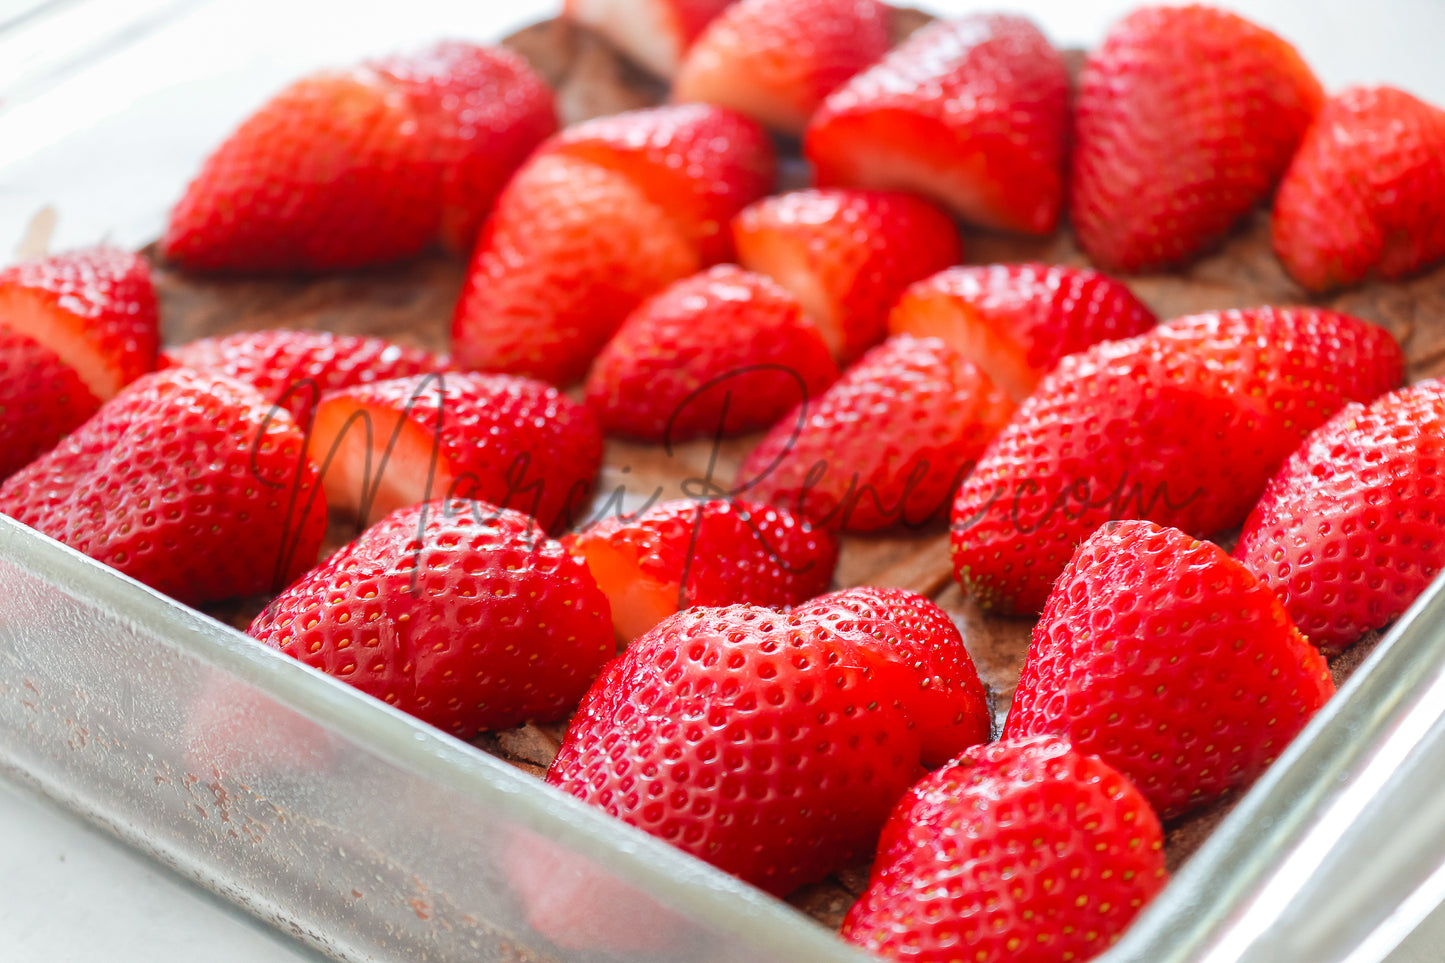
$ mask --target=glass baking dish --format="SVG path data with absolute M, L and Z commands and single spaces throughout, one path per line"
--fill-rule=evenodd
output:
M 795 910 L 557 792 L 504 763 L 258 645 L 239 634 L 0 516 L 0 583 L 8 592 L 0 617 L 0 767 L 207 888 L 327 955 L 342 960 L 592 960 L 605 953 L 554 946 L 529 928 L 516 883 L 517 866 L 546 861 L 588 887 L 588 913 L 668 933 L 667 961 L 865 960 Z M 1445 756 L 1445 593 L 1438 584 L 1399 624 L 1288 752 L 1218 827 L 1106 960 L 1157 963 L 1256 961 L 1276 963 L 1362 963 L 1385 958 L 1445 897 L 1445 795 L 1436 791 Z M 554 0 L 472 4 L 419 0 L 403 16 L 333 20 L 350 8 L 333 2 L 146 0 L 124 9 L 109 0 L 25 1 L 20 21 L 52 9 L 89 29 L 77 48 L 40 49 L 34 29 L 61 34 L 53 19 L 31 26 L 0 20 L 0 228 L 27 245 L 52 236 L 56 248 L 108 237 L 135 246 L 155 236 L 169 200 L 206 148 L 269 91 L 309 67 L 416 44 L 443 33 L 490 37 L 553 12 Z M 145 37 L 89 67 L 85 51 L 105 51 L 128 29 Z M 257 44 L 257 29 L 292 28 L 274 44 Z M 331 23 L 324 58 L 305 46 Z M 59 222 L 50 214 L 30 219 L 42 203 L 58 202 Z M 188 119 L 158 141 L 162 118 Z

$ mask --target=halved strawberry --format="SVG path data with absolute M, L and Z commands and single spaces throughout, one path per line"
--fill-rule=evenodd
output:
M 397 344 L 380 338 L 338 335 L 326 332 L 275 329 L 202 339 L 164 350 L 162 365 L 179 365 L 236 378 L 255 386 L 269 402 L 283 405 L 301 425 L 308 425 L 315 406 L 324 393 L 356 385 L 446 369 L 447 361 L 425 350 Z
M 768 126 L 787 133 L 800 134 L 811 115 L 833 89 L 886 53 L 890 42 L 889 8 L 878 0 L 741 0 L 719 14 L 695 41 L 678 69 L 672 93 L 676 101 L 701 101 L 735 108 Z
M 1145 518 L 1204 537 L 1240 525 L 1280 464 L 1311 430 L 1350 400 L 1367 400 L 1400 383 L 1404 354 L 1387 331 L 1357 318 L 1317 308 L 1256 308 L 1191 316 L 1166 322 L 1135 338 L 1104 342 L 1063 359 L 1021 406 L 965 480 L 953 505 L 952 542 L 956 577 L 985 606 L 1024 614 L 1038 611 L 1076 546 L 1105 521 L 1121 518 Z
M 145 259 L 119 249 L 100 247 L 22 263 L 0 271 L 0 417 L 0 480 L 51 448 L 127 384 L 155 367 L 159 340 L 157 301 Z
M 416 53 L 374 60 L 366 65 L 406 93 L 420 128 L 429 129 L 434 139 L 432 160 L 440 169 L 440 204 L 438 228 L 443 243 L 454 252 L 469 255 L 482 223 L 511 175 L 539 143 L 556 131 L 558 124 L 552 91 L 523 57 L 502 46 L 484 46 L 458 41 L 443 41 Z
M 1445 383 L 1432 379 L 1386 395 L 1367 407 L 1351 404 L 1308 437 L 1274 477 L 1245 524 L 1234 555 L 1279 596 L 1297 626 L 1324 651 L 1339 651 L 1400 616 L 1445 566 L 1445 461 Z
M 634 517 L 608 517 L 563 541 L 570 551 L 583 559 L 611 604 L 613 624 L 619 638 L 628 643 L 674 612 L 693 606 L 719 606 L 743 603 L 780 607 L 797 604 L 824 591 L 830 583 L 838 554 L 837 540 L 784 510 L 747 502 L 718 500 L 701 502 L 684 499 L 660 503 Z
M 523 167 L 505 189 L 479 240 L 452 323 L 452 356 L 461 367 L 527 375 L 563 385 L 580 379 L 598 351 L 639 303 L 671 282 L 696 272 L 700 263 L 696 247 L 667 210 L 652 202 L 628 176 L 569 156 L 544 152 Z
M 1252 782 L 1280 753 L 1335 691 L 1325 659 L 1300 635 L 1277 598 L 1247 570 L 1215 545 L 1144 520 L 1107 523 L 1082 543 L 1057 581 L 1036 627 L 1004 731 L 1006 739 L 1053 733 L 1068 738 L 1078 750 L 1095 754 L 1128 776 L 1165 819 Z
M 888 318 L 889 332 L 941 338 L 984 371 L 1017 402 L 1023 400 L 1060 359 L 1100 341 L 1138 335 L 1158 323 L 1154 315 L 1124 284 L 1095 271 L 1058 265 L 1018 264 L 950 268 L 912 285 L 896 303 Z
M 920 527 L 937 522 L 965 475 L 1015 409 L 1013 403 L 993 385 L 988 376 L 939 339 L 898 335 L 868 353 L 817 400 L 801 403 L 769 432 L 738 469 L 739 492 L 747 497 L 786 507 L 818 524 L 850 531 L 873 531 L 893 526 Z
M 586 400 L 606 430 L 657 442 L 671 442 L 699 436 L 719 437 L 767 428 L 796 404 L 819 394 L 837 377 L 837 369 L 820 333 L 790 293 L 766 277 L 726 264 L 669 286 L 634 312 L 598 357 L 586 382 Z
M 825 623 L 844 620 L 850 615 L 887 620 L 901 630 L 896 643 L 916 675 L 917 690 L 905 701 L 919 731 L 924 766 L 940 766 L 969 747 L 989 741 L 992 724 L 987 695 L 959 631 L 948 614 L 927 598 L 905 589 L 862 586 L 831 593 L 795 609 L 794 614 L 804 618 L 817 617 Z
M 1292 46 L 1264 29 L 1233 14 L 1205 6 L 1153 7 L 1135 11 L 1111 29 L 1103 44 L 1089 55 L 1081 76 L 1076 105 L 1070 215 L 1080 242 L 1095 264 L 1109 271 L 1148 271 L 1187 261 L 1217 240 L 1267 195 L 1285 170 L 1323 99 L 1320 84 Z
M 839 363 L 848 364 L 883 337 L 889 308 L 909 284 L 961 260 L 962 244 L 952 221 L 933 205 L 908 194 L 869 190 L 829 189 L 798 191 L 763 199 L 741 211 L 732 226 L 740 264 L 749 269 L 769 275 L 791 291 L 816 321 Z
M 440 498 L 473 498 L 529 513 L 548 531 L 559 530 L 581 515 L 602 458 L 602 436 L 590 411 L 541 382 L 504 375 L 437 373 L 359 385 L 325 395 L 316 410 L 309 442 L 310 457 L 320 467 L 329 504 L 358 518 L 363 526 L 403 507 Z
M 147 262 L 141 256 L 114 248 L 98 247 L 16 264 L 0 272 L 0 327 L 27 337 L 49 349 L 76 373 L 98 400 L 108 401 L 125 385 L 155 368 L 159 344 L 158 305 Z
M 1083 963 L 1114 944 L 1140 910 L 1167 883 L 1163 829 L 1148 803 L 1126 777 L 1105 762 L 1050 736 L 978 746 L 922 780 L 898 803 L 883 831 L 868 888 L 843 921 L 842 937 L 884 958 L 920 963 Z
M 964 220 L 989 228 L 1043 234 L 1054 231 L 1063 201 L 1064 173 L 1070 124 L 1069 77 L 1062 57 L 1028 18 L 1008 14 L 981 14 L 925 25 L 876 64 L 834 91 L 808 124 L 804 151 L 815 167 L 817 184 L 912 191 L 943 205 Z
M 1445 112 L 1404 92 L 1388 87 L 1347 89 L 1328 101 L 1306 134 L 1277 192 L 1272 223 L 1274 250 L 1292 276 L 1312 292 L 1357 283 L 1373 273 L 1387 279 L 1400 278 L 1445 257 Z
M 739 112 L 707 104 L 687 104 L 638 110 L 594 119 L 568 127 L 544 148 L 623 173 L 654 204 L 673 215 L 682 231 L 696 244 L 703 265 L 732 259 L 733 246 L 729 222 L 743 207 L 769 193 L 777 173 L 773 146 L 766 132 L 756 122 Z
M 303 433 L 285 411 L 274 408 L 251 386 L 222 376 L 176 367 L 139 378 L 57 446 L 0 485 L 0 511 L 179 600 L 193 604 L 276 590 L 314 565 L 326 524 L 326 504 L 317 491 L 317 470 L 306 458 Z
M 634 60 L 661 77 L 671 79 L 688 48 L 705 26 L 734 0 L 565 0 L 564 14 L 596 30 Z
M 616 649 L 607 618 L 607 602 L 582 564 L 537 529 L 534 518 L 482 502 L 451 498 L 412 506 L 389 515 L 275 598 L 247 629 L 254 638 L 464 740 L 484 729 L 510 728 L 529 720 L 549 721 L 569 712 Z
M 435 130 L 421 123 L 405 91 L 372 70 L 319 73 L 291 84 L 246 120 L 207 160 L 173 212 L 161 245 L 166 257 L 193 270 L 316 271 L 351 268 L 397 260 L 418 254 L 437 234 L 441 189 Z

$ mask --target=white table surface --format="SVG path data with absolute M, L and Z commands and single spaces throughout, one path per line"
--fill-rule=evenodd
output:
M 0 261 L 7 261 L 35 212 L 49 203 L 58 211 L 56 246 L 67 247 L 107 239 L 138 245 L 156 234 L 165 210 L 125 186 L 168 176 L 179 186 L 208 147 L 276 86 L 314 66 L 417 45 L 438 36 L 493 37 L 551 12 L 561 0 L 416 0 L 389 4 L 328 0 L 0 0 Z M 155 864 L 33 795 L 0 780 L 0 959 L 8 963 L 152 963 L 190 958 L 213 963 L 286 963 L 315 959 L 288 939 L 238 917 Z M 1385 0 L 1367 6 L 1357 0 L 1241 0 L 1230 5 L 1291 39 L 1331 90 L 1350 83 L 1390 83 L 1445 105 L 1445 63 L 1439 48 L 1445 33 L 1445 1 Z M 992 3 L 961 0 L 913 0 L 939 12 L 1008 8 L 1031 14 L 1060 46 L 1095 44 L 1108 23 L 1137 4 L 1131 0 L 1017 0 Z M 167 140 L 139 142 L 109 118 L 127 110 L 162 111 L 185 109 L 186 119 Z M 1391 956 L 1393 963 L 1435 963 L 1445 957 L 1445 916 L 1438 912 Z M 97 45 L 81 70 L 67 52 L 108 33 L 107 26 L 150 17 L 167 26 L 115 46 Z M 198 78 L 188 101 L 173 92 L 178 76 Z M 74 148 L 79 127 L 88 130 L 83 149 Z

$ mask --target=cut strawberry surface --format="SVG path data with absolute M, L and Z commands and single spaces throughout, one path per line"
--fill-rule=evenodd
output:
M 66 435 L 81 425 L 100 408 L 101 402 L 90 390 L 72 367 L 66 364 L 52 351 L 28 337 L 0 327 L 0 482 L 52 448 Z
M 1031 21 L 1018 15 L 992 14 L 935 22 L 919 30 L 881 60 L 834 91 L 809 123 L 804 150 L 815 167 L 817 184 L 911 191 L 941 204 L 965 220 L 985 227 L 1038 234 L 1053 232 L 1062 203 L 1069 128 L 1069 79 L 1063 59 Z
M 73 369 L 92 394 L 102 402 L 111 398 L 124 386 L 155 367 L 159 343 L 157 302 L 147 262 L 137 254 L 100 247 L 17 264 L 0 272 L 0 327 L 32 339 L 53 352 L 61 361 Z
M 894 192 L 842 189 L 798 191 L 767 198 L 744 209 L 732 223 L 739 263 L 750 270 L 766 274 L 790 290 L 817 323 L 839 363 L 850 363 L 884 336 L 889 308 L 909 284 L 961 260 L 962 244 L 951 220 L 934 206 L 912 195 Z
M 732 259 L 733 250 L 730 221 L 743 207 L 769 193 L 776 176 L 774 149 L 766 131 L 755 121 L 736 111 L 708 104 L 682 104 L 627 112 L 575 124 L 548 143 L 545 150 L 603 166 L 626 176 L 649 200 L 674 217 L 682 231 L 695 243 L 703 265 Z
M 733 0 L 565 0 L 564 15 L 595 29 L 635 61 L 660 77 L 669 78 L 675 73 L 682 58 L 702 29 Z
M 890 41 L 889 8 L 877 0 L 741 0 L 722 11 L 699 36 L 679 67 L 673 89 L 673 99 L 680 102 L 700 101 L 733 108 L 778 131 L 801 134 L 809 117 L 836 87 L 886 53 Z
M 598 352 L 634 308 L 667 284 L 698 271 L 698 250 L 670 213 L 652 202 L 629 177 L 602 166 L 545 151 L 523 167 L 506 188 L 479 239 L 452 322 L 452 356 L 461 367 L 531 376 L 564 386 L 579 379 Z
M 602 457 L 602 435 L 589 411 L 541 382 L 501 375 L 442 373 L 366 384 L 328 394 L 317 408 L 309 443 L 311 458 L 320 467 L 331 506 L 357 517 L 363 526 L 402 507 L 439 498 L 475 498 L 532 515 L 548 532 L 564 528 L 582 514 Z
M 564 541 L 572 552 L 584 558 L 596 581 L 609 598 L 617 637 L 629 642 L 673 613 L 691 606 L 720 606 L 743 603 L 782 607 L 795 605 L 824 591 L 830 583 L 838 554 L 837 540 L 785 511 L 754 503 L 717 500 L 700 502 L 685 499 L 661 503 L 633 518 L 609 517 Z
M 1019 264 L 950 268 L 914 284 L 901 297 L 888 317 L 890 332 L 942 338 L 966 358 L 978 365 L 1017 402 L 1024 400 L 1061 358 L 1101 341 L 1141 334 L 1158 323 L 1152 312 L 1121 283 L 1094 271 L 1057 265 Z

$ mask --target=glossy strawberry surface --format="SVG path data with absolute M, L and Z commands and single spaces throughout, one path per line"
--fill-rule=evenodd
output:
M 580 562 L 541 532 L 532 517 L 483 502 L 455 499 L 424 503 L 394 512 L 276 597 L 247 629 L 253 637 L 463 739 L 483 729 L 510 728 L 529 720 L 550 720 L 566 715 L 615 651 L 606 600 Z
M 977 746 L 921 781 L 898 804 L 885 828 L 868 888 L 843 921 L 844 938 L 886 958 L 924 963 L 949 963 L 962 959 L 984 963 L 1049 963 L 1090 960 L 1113 944 L 1136 915 L 1167 882 L 1160 821 L 1128 779 L 1097 757 L 1075 750 L 1064 740 L 1044 737 Z
M 803 143 L 819 184 L 913 191 L 938 203 L 969 222 L 996 229 L 1046 235 L 1054 230 L 1062 207 L 1070 124 L 1069 77 L 1062 57 L 1028 18 L 1010 14 L 978 14 L 926 25 L 875 64 L 833 91 L 810 121 Z
M 671 285 L 636 309 L 596 359 L 586 383 L 586 400 L 606 430 L 648 441 L 669 443 L 696 437 L 720 437 L 768 428 L 797 403 L 821 394 L 837 376 L 837 369 L 822 335 L 791 294 L 769 278 L 726 264 Z
M 1276 595 L 1218 547 L 1150 522 L 1130 520 L 1107 524 L 1084 542 L 1059 578 L 1037 624 L 1004 731 L 1005 739 L 1053 732 L 1067 737 L 1079 751 L 1096 754 L 1127 775 L 1165 819 L 1251 783 L 1279 754 L 1335 691 L 1326 661 L 1296 629 Z
M 1382 628 L 1402 614 L 1445 565 L 1445 384 L 1431 379 L 1382 397 L 1369 406 L 1349 405 L 1308 437 L 1274 477 L 1246 523 L 1234 555 L 1280 597 L 1297 626 L 1316 645 L 1330 652 L 1350 646 L 1369 630 Z
M 306 458 L 303 434 L 286 412 L 274 409 L 252 386 L 221 376 L 176 368 L 142 377 L 104 405 L 96 415 L 47 453 L 0 485 L 0 511 L 162 592 L 192 605 L 279 589 L 315 563 L 326 523 L 326 503 L 317 490 L 317 471 Z

